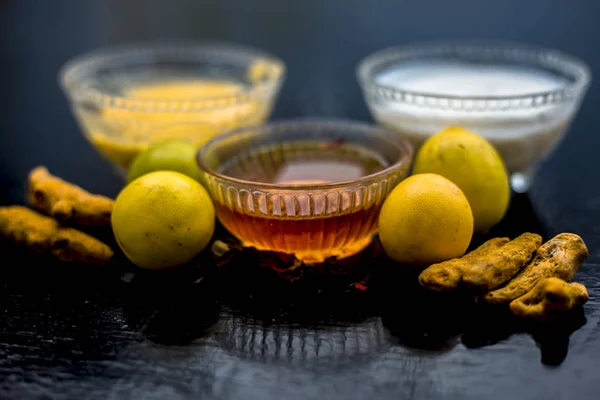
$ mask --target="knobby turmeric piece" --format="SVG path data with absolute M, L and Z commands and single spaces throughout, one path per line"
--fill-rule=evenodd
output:
M 79 262 L 100 265 L 106 264 L 113 257 L 113 252 L 110 247 L 95 238 L 73 228 L 63 227 L 54 219 L 22 206 L 0 207 L 0 234 L 6 239 L 12 241 L 15 245 L 27 247 L 40 254 L 51 254 L 58 259 L 65 262 Z
M 426 289 L 438 292 L 446 292 L 456 290 L 462 282 L 463 275 L 474 265 L 483 260 L 494 250 L 499 248 L 509 242 L 510 238 L 494 238 L 487 241 L 477 248 L 462 257 L 431 265 L 422 272 L 419 276 L 419 282 Z
M 523 234 L 499 248 L 492 251 L 488 256 L 476 261 L 463 275 L 463 281 L 467 287 L 475 289 L 482 292 L 487 292 L 501 286 L 516 275 L 520 270 L 524 268 L 531 259 L 533 254 L 542 242 L 541 236 L 533 233 L 523 233 Z
M 510 311 L 517 317 L 541 320 L 548 320 L 553 319 L 571 310 L 584 304 L 590 298 L 584 285 L 577 283 L 568 283 L 559 278 L 551 277 L 539 280 L 532 290 L 520 297 L 514 300 L 510 304 Z
M 570 281 L 580 267 L 588 257 L 588 250 L 583 240 L 578 235 L 570 233 L 561 233 L 538 248 L 532 261 L 524 268 L 522 272 L 510 281 L 506 286 L 490 292 L 483 297 L 485 301 L 492 304 L 507 304 L 529 292 L 542 278 L 556 277 L 566 281 Z
M 52 216 L 61 223 L 66 224 L 74 223 L 84 226 L 109 226 L 114 201 L 104 196 L 91 194 L 80 187 L 65 181 L 49 173 L 45 167 L 37 167 L 29 173 L 28 200 L 32 207 L 43 213 Z

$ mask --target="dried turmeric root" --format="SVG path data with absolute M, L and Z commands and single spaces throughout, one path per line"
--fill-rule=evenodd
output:
M 100 265 L 106 264 L 113 255 L 113 251 L 106 245 L 93 237 L 75 229 L 61 226 L 53 219 L 22 206 L 0 207 L 0 235 L 17 245 L 21 245 L 31 249 L 40 254 L 52 254 L 58 259 L 65 262 L 79 262 Z
M 542 320 L 549 320 L 557 317 L 564 313 L 584 304 L 590 298 L 584 285 L 577 283 L 568 283 L 558 278 L 552 277 L 539 280 L 532 290 L 520 297 L 514 300 L 510 304 L 510 309 L 513 314 L 518 317 Z
M 422 272 L 419 276 L 419 283 L 426 289 L 438 292 L 446 292 L 456 290 L 462 282 L 462 279 L 465 272 L 478 262 L 483 260 L 494 250 L 499 248 L 509 242 L 510 238 L 494 238 L 487 241 L 477 248 L 462 257 L 431 265 Z
M 463 281 L 468 288 L 473 288 L 483 292 L 487 292 L 501 286 L 516 275 L 520 270 L 524 268 L 531 259 L 534 252 L 541 245 L 542 241 L 541 236 L 533 233 L 523 233 L 523 234 L 499 248 L 490 252 L 489 255 L 475 262 L 463 275 Z
M 582 239 L 577 235 L 569 233 L 561 233 L 541 246 L 537 251 L 531 263 L 518 275 L 509 282 L 506 286 L 490 292 L 483 297 L 485 301 L 492 304 L 507 304 L 529 292 L 542 278 L 556 277 L 566 281 L 570 281 L 580 267 L 588 257 L 588 250 Z
M 50 174 L 45 167 L 37 167 L 29 173 L 28 200 L 32 207 L 44 213 L 53 217 L 61 223 L 65 224 L 74 223 L 84 226 L 109 226 L 114 201 L 107 197 L 91 194 L 78 186 L 67 182 Z

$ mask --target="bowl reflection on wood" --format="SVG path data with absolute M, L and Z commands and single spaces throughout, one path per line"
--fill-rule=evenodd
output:
M 216 138 L 205 145 L 199 152 L 199 165 L 204 174 L 204 183 L 213 198 L 218 218 L 225 227 L 246 245 L 262 249 L 294 254 L 297 258 L 306 262 L 319 262 L 330 257 L 345 257 L 356 253 L 368 245 L 376 231 L 378 215 L 383 202 L 392 189 L 408 175 L 412 153 L 410 144 L 386 131 L 364 123 L 314 119 L 273 123 L 265 126 L 242 129 Z

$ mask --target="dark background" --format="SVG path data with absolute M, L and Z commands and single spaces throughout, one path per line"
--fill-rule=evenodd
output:
M 552 368 L 542 359 L 549 346 L 537 336 L 507 333 L 480 349 L 468 349 L 456 341 L 443 351 L 414 350 L 401 332 L 390 334 L 389 325 L 378 317 L 306 326 L 306 317 L 300 327 L 278 319 L 289 311 L 278 311 L 272 316 L 262 308 L 235 312 L 235 307 L 215 309 L 195 297 L 158 312 L 154 301 L 173 295 L 164 286 L 145 283 L 132 287 L 130 275 L 100 273 L 87 275 L 22 272 L 10 278 L 7 271 L 23 267 L 3 259 L 0 278 L 0 398 L 198 398 L 204 395 L 219 398 L 435 398 L 596 399 L 600 390 L 600 331 L 598 253 L 600 242 L 600 170 L 598 166 L 600 89 L 594 81 L 567 138 L 543 168 L 529 195 L 514 205 L 507 223 L 515 233 L 530 228 L 523 223 L 534 220 L 547 237 L 566 230 L 582 234 L 590 249 L 590 257 L 577 278 L 588 286 L 592 298 L 585 308 L 587 323 L 568 339 L 558 340 L 569 354 Z M 94 191 L 114 196 L 122 182 L 81 136 L 57 82 L 57 70 L 68 59 L 83 51 L 112 44 L 175 38 L 227 40 L 262 48 L 283 58 L 289 71 L 273 119 L 311 115 L 370 119 L 355 78 L 355 66 L 362 57 L 385 46 L 437 39 L 476 38 L 521 41 L 560 49 L 588 61 L 593 74 L 600 74 L 600 0 L 456 0 L 452 1 L 352 0 L 0 0 L 0 201 L 21 202 L 26 174 L 34 165 L 45 164 L 51 172 Z M 181 311 L 197 312 L 198 326 Z M 313 312 L 328 312 L 330 305 L 321 304 Z M 213 327 L 210 336 L 205 334 L 206 325 Z M 65 276 L 79 281 L 67 283 Z
M 600 55 L 596 41 L 600 34 L 600 2 L 593 0 L 513 0 L 491 1 L 467 0 L 441 1 L 371 0 L 109 0 L 54 0 L 50 1 L 2 0 L 0 4 L 0 42 L 2 47 L 0 69 L 0 175 L 3 196 L 13 197 L 20 193 L 22 180 L 33 164 L 44 164 L 60 176 L 87 186 L 92 190 L 114 195 L 120 184 L 109 167 L 91 148 L 80 134 L 57 83 L 57 71 L 65 61 L 83 51 L 111 44 L 176 38 L 229 40 L 262 48 L 281 57 L 288 64 L 288 74 L 273 118 L 318 115 L 370 119 L 355 78 L 355 65 L 364 56 L 383 47 L 417 41 L 459 38 L 477 38 L 522 41 L 561 49 L 588 61 L 594 73 L 600 69 Z M 561 162 L 568 162 L 574 177 L 590 180 L 591 176 L 583 162 L 596 154 L 600 138 L 595 132 L 600 123 L 600 114 L 596 111 L 600 100 L 600 90 L 593 84 L 567 143 L 556 156 Z

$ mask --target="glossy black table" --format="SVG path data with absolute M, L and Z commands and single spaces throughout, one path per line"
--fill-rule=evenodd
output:
M 553 326 L 523 325 L 500 311 L 476 307 L 463 299 L 440 298 L 419 292 L 412 273 L 397 270 L 382 258 L 362 262 L 373 276 L 365 292 L 340 277 L 291 283 L 251 264 L 231 269 L 212 269 L 210 263 L 178 273 L 157 275 L 139 272 L 123 261 L 104 269 L 69 267 L 31 258 L 6 246 L 1 248 L 0 285 L 0 399 L 309 399 L 596 399 L 600 397 L 600 250 L 600 169 L 598 165 L 600 91 L 592 86 L 566 140 L 542 169 L 529 195 L 514 197 L 511 211 L 494 233 L 514 236 L 524 231 L 538 231 L 548 238 L 564 230 L 581 234 L 590 249 L 590 257 L 575 278 L 586 285 L 592 297 L 582 311 Z M 39 163 L 58 175 L 100 193 L 115 196 L 122 183 L 80 135 L 56 82 L 57 69 L 69 58 L 82 51 L 111 43 L 168 38 L 229 40 L 260 47 L 283 57 L 290 69 L 273 118 L 313 115 L 370 119 L 354 76 L 354 65 L 363 56 L 382 47 L 414 41 L 461 37 L 478 37 L 527 41 L 566 50 L 588 61 L 594 73 L 600 66 L 600 55 L 594 40 L 600 33 L 598 1 L 533 0 L 426 2 L 339 0 L 308 0 L 293 3 L 274 0 L 171 0 L 92 1 L 65 0 L 61 2 L 7 1 L 0 3 L 0 35 L 5 39 L 0 66 L 0 203 L 22 203 L 25 173 Z
M 582 311 L 552 326 L 522 325 L 499 310 L 482 308 L 462 299 L 438 297 L 419 291 L 414 274 L 388 262 L 384 257 L 365 257 L 357 262 L 372 275 L 365 292 L 338 276 L 290 282 L 258 267 L 252 258 L 243 259 L 235 268 L 217 268 L 210 257 L 180 272 L 156 274 L 136 270 L 123 260 L 105 268 L 61 265 L 31 257 L 6 245 L 0 249 L 3 256 L 0 271 L 0 398 L 28 399 L 83 398 L 167 398 L 282 399 L 327 398 L 504 399 L 508 396 L 517 399 L 595 399 L 600 390 L 600 306 L 599 233 L 598 227 L 600 188 L 573 180 L 570 168 L 554 159 L 545 166 L 530 195 L 515 196 L 507 218 L 489 235 L 516 235 L 524 231 L 540 232 L 546 238 L 563 231 L 578 232 L 587 242 L 591 255 L 575 278 L 588 287 L 591 298 Z
M 154 398 L 185 399 L 193 398 L 260 399 L 332 398 L 503 399 L 507 396 L 517 399 L 594 399 L 599 392 L 600 350 L 600 272 L 597 268 L 599 237 L 595 223 L 599 216 L 595 194 L 579 205 L 563 203 L 541 179 L 531 196 L 515 196 L 508 216 L 490 235 L 515 235 L 523 231 L 537 231 L 548 237 L 564 229 L 582 234 L 590 249 L 590 258 L 575 278 L 586 285 L 592 297 L 583 309 L 550 326 L 518 323 L 502 310 L 482 308 L 464 299 L 427 294 L 418 288 L 415 274 L 389 262 L 374 249 L 358 261 L 369 274 L 367 290 L 359 290 L 345 277 L 284 279 L 265 268 L 257 268 L 254 258 L 245 256 L 218 269 L 209 255 L 184 270 L 170 273 L 151 273 L 138 270 L 121 260 L 106 268 L 57 265 L 5 246 L 0 288 L 0 398 Z

